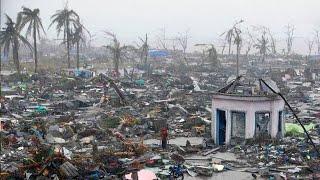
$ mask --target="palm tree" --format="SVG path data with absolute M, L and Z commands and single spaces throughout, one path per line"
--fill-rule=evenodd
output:
M 229 52 L 229 56 L 230 54 L 232 42 L 236 45 L 237 55 L 236 53 L 237 69 L 237 78 L 239 75 L 239 56 L 241 48 L 242 43 L 241 32 L 241 31 L 237 26 L 245 21 L 242 20 L 238 21 L 232 26 L 232 28 L 220 35 L 223 36 L 225 33 L 225 39 L 228 44 Z
M 149 45 L 148 44 L 148 37 L 146 33 L 145 38 L 146 39 L 139 38 L 143 44 L 141 45 L 140 50 L 140 58 L 141 62 L 143 62 L 145 66 L 146 66 L 148 58 Z
M 242 44 L 241 31 L 241 30 L 235 27 L 234 29 L 236 30 L 234 30 L 235 34 L 234 39 L 234 43 L 236 46 L 236 53 L 237 51 L 236 58 L 236 65 L 237 66 L 236 73 L 238 78 L 240 74 L 239 73 L 239 57 Z
M 32 50 L 32 45 L 28 42 L 26 38 L 21 35 L 20 34 L 19 28 L 19 24 L 15 24 L 12 20 L 7 14 L 6 16 L 7 21 L 6 24 L 6 28 L 5 26 L 4 30 L 0 31 L 0 45 L 2 49 L 3 47 L 4 54 L 7 55 L 10 51 L 10 46 L 12 46 L 12 50 L 13 60 L 16 67 L 17 72 L 19 77 L 21 78 L 20 66 L 19 55 L 19 51 L 20 41 Z
M 71 32 L 73 27 L 78 27 L 79 20 L 79 16 L 75 11 L 71 10 L 69 10 L 66 6 L 64 9 L 56 11 L 57 12 L 53 15 L 51 17 L 52 22 L 51 23 L 49 26 L 49 28 L 54 24 L 56 24 L 56 30 L 59 36 L 62 31 L 63 33 L 63 41 L 66 45 L 67 49 L 67 53 L 68 67 L 69 69 L 71 67 L 70 60 L 70 50 L 71 36 Z
M 34 72 L 37 73 L 38 66 L 37 47 L 37 35 L 40 40 L 40 28 L 45 35 L 45 31 L 42 24 L 41 18 L 39 17 L 40 11 L 39 9 L 34 9 L 32 10 L 28 8 L 24 7 L 22 7 L 22 11 L 18 13 L 18 16 L 17 23 L 19 26 L 20 30 L 21 30 L 27 25 L 28 27 L 26 33 L 26 37 L 31 36 L 31 33 L 33 37 L 33 41 L 34 57 L 35 67 Z
M 120 43 L 117 38 L 115 34 L 108 32 L 104 32 L 108 35 L 107 36 L 111 37 L 111 38 L 113 42 L 111 45 L 103 46 L 105 47 L 109 50 L 110 50 L 113 55 L 114 70 L 117 76 L 120 74 L 119 71 L 119 66 L 120 60 L 124 59 L 123 58 L 124 55 L 125 57 L 126 50 L 134 50 L 136 49 L 132 46 L 127 46 L 125 45 L 121 46 Z
M 269 47 L 268 43 L 269 45 L 269 41 L 267 37 L 266 36 L 266 32 L 264 31 L 261 36 L 261 39 L 257 39 L 257 44 L 254 45 L 257 50 L 259 50 L 260 55 L 261 57 L 261 61 L 264 62 L 265 60 L 266 54 L 269 50 L 270 51 Z
M 80 58 L 79 54 L 80 48 L 80 44 L 81 42 L 85 42 L 85 34 L 86 32 L 90 35 L 89 31 L 79 22 L 78 21 L 77 25 L 74 25 L 74 32 L 71 33 L 72 37 L 71 40 L 72 38 L 72 44 L 75 44 L 76 45 L 77 57 L 77 69 L 79 69 L 80 64 L 79 60 Z

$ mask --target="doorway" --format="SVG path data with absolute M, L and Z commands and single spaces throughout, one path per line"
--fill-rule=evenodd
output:
M 282 137 L 282 132 L 283 126 L 282 122 L 283 124 L 283 119 L 282 121 L 283 117 L 283 112 L 281 111 L 279 111 L 278 116 L 279 116 L 278 121 L 278 133 L 277 131 L 278 135 L 278 136 Z
M 217 135 L 216 139 L 217 139 L 216 141 L 218 145 L 222 145 L 225 144 L 226 134 L 226 111 L 217 109 L 217 120 L 216 118 L 217 126 Z

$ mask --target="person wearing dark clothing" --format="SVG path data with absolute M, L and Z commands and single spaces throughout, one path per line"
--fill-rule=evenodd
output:
M 162 148 L 165 149 L 166 149 L 167 145 L 168 130 L 167 128 L 162 128 L 161 131 L 161 136 Z

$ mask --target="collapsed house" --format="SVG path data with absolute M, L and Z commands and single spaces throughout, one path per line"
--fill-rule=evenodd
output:
M 238 77 L 226 86 L 214 93 L 212 100 L 212 125 L 211 134 L 217 145 L 229 144 L 233 141 L 237 142 L 258 137 L 264 137 L 281 138 L 284 134 L 284 107 L 285 103 L 278 94 L 274 93 L 260 81 L 250 81 L 242 77 Z M 268 83 L 274 89 L 278 89 L 276 85 L 273 81 L 269 80 Z

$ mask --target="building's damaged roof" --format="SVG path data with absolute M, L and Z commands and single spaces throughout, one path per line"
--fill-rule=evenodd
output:
M 276 95 L 263 83 L 262 83 L 260 79 L 252 79 L 246 78 L 242 76 L 240 76 L 234 79 L 224 87 L 218 90 L 217 93 L 222 94 L 226 94 L 244 96 L 265 96 Z M 279 92 L 279 89 L 274 81 L 270 79 L 265 79 L 267 80 L 264 80 L 271 88 L 277 92 Z

